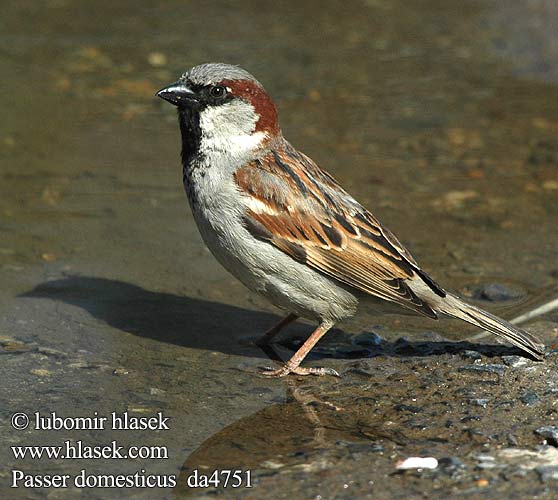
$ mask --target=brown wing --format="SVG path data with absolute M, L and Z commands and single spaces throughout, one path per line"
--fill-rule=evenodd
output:
M 410 254 L 388 229 L 383 227 L 375 217 L 345 192 L 331 176 L 322 170 L 310 159 L 296 150 L 285 141 L 284 146 L 238 170 L 235 175 L 235 180 L 240 190 L 249 197 L 245 222 L 248 229 L 255 237 L 269 242 L 295 259 L 357 290 L 397 303 L 436 319 L 436 313 L 410 289 L 405 280 L 418 275 L 434 292 L 443 297 L 446 293 L 422 271 Z

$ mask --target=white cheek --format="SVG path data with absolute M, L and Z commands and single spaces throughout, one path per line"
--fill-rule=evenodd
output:
M 231 142 L 237 147 L 241 149 L 255 149 L 260 145 L 267 135 L 267 134 L 261 132 L 253 133 L 250 135 L 245 135 L 233 136 Z
M 239 156 L 257 148 L 268 135 L 263 132 L 255 132 L 255 127 L 259 117 L 250 104 L 240 101 L 206 108 L 200 115 L 200 126 L 202 130 L 202 139 L 201 148 L 204 153 L 219 152 L 226 155 Z

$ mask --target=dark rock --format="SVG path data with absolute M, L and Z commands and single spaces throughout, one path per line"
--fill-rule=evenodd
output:
M 452 457 L 443 457 L 438 460 L 438 470 L 444 474 L 449 476 L 455 478 L 461 474 L 466 468 L 466 466 L 459 458 L 451 456 Z
M 403 404 L 398 404 L 393 407 L 397 411 L 403 412 L 403 411 L 412 413 L 416 414 L 422 411 L 422 408 L 416 406 Z
M 409 339 L 405 337 L 401 337 L 396 340 L 394 346 L 394 353 L 402 355 L 416 355 L 418 354 L 416 346 L 411 343 Z
M 558 447 L 558 426 L 544 426 L 537 428 L 534 432 L 544 438 L 547 442 L 549 444 L 553 446 Z
M 463 417 L 459 420 L 463 423 L 469 422 L 472 421 L 480 421 L 482 417 L 478 416 L 472 415 L 470 416 Z
M 520 398 L 521 401 L 528 406 L 533 406 L 540 403 L 541 401 L 538 395 L 533 391 L 526 391 Z
M 362 332 L 354 337 L 353 342 L 355 344 L 366 347 L 371 346 L 377 346 L 383 343 L 384 339 L 379 335 L 373 332 Z
M 467 371 L 481 373 L 494 373 L 499 375 L 503 375 L 507 369 L 506 365 L 499 364 L 479 364 L 477 365 L 469 365 L 459 368 L 458 371 L 461 372 Z
M 449 456 L 451 457 L 443 457 L 438 460 L 439 467 L 447 471 L 455 470 L 460 469 L 465 469 L 466 465 L 457 457 Z
M 517 299 L 525 295 L 524 291 L 506 284 L 498 283 L 492 283 L 490 284 L 486 284 L 472 290 L 471 295 L 474 299 L 483 300 L 494 302 Z

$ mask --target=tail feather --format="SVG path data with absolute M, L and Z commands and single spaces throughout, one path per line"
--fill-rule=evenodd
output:
M 538 360 L 543 360 L 545 346 L 536 337 L 521 329 L 481 309 L 466 303 L 460 299 L 452 295 L 448 294 L 444 299 L 438 302 L 436 309 L 448 315 L 465 321 L 476 326 L 487 330 L 525 351 Z

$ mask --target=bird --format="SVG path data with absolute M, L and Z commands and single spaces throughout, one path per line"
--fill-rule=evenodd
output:
M 434 319 L 442 315 L 459 319 L 488 331 L 518 347 L 539 361 L 544 358 L 544 345 L 536 337 L 496 316 L 468 303 L 443 288 L 421 268 L 411 254 L 388 228 L 354 198 L 326 171 L 285 139 L 280 128 L 276 106 L 260 82 L 247 71 L 238 66 L 224 63 L 207 63 L 191 67 L 175 81 L 155 94 L 177 108 L 182 147 L 183 181 L 193 216 L 203 240 L 218 262 L 249 289 L 262 295 L 286 313 L 285 318 L 265 333 L 258 343 L 264 345 L 286 326 L 299 318 L 316 322 L 316 328 L 289 360 L 276 369 L 268 367 L 261 374 L 273 377 L 290 375 L 339 375 L 334 369 L 323 367 L 304 367 L 300 364 L 315 345 L 335 324 L 356 314 L 360 303 L 372 303 L 384 310 L 403 309 Z

